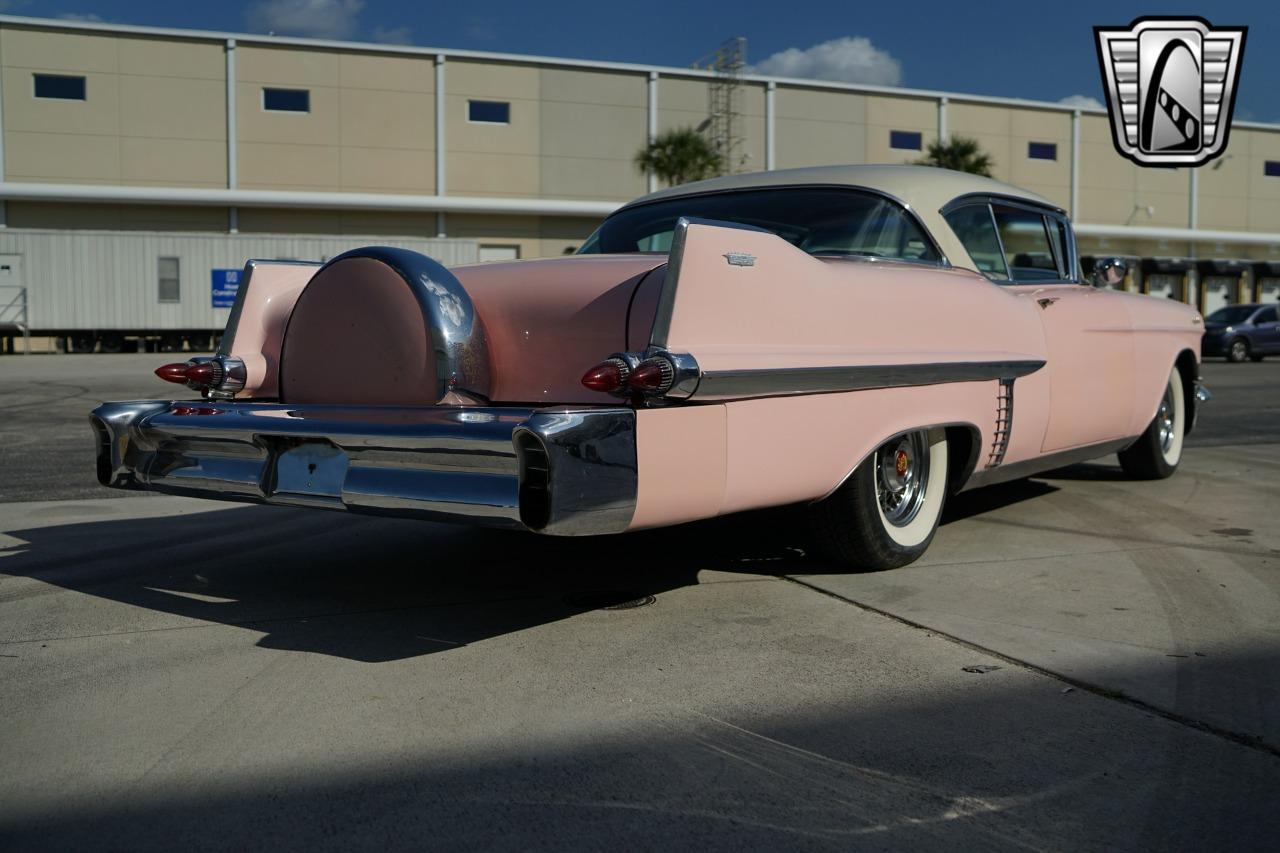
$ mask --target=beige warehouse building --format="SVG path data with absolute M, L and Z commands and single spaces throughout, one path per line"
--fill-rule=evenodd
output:
M 18 234 L 117 233 L 296 235 L 361 238 L 447 238 L 470 242 L 479 258 L 556 256 L 577 246 L 608 211 L 656 186 L 632 164 L 635 153 L 658 131 L 704 123 L 716 76 L 708 71 L 394 46 L 70 22 L 0 16 L 0 194 L 9 258 Z M 1280 126 L 1236 121 L 1225 157 L 1200 170 L 1139 168 L 1115 153 L 1105 112 L 1049 103 L 745 75 L 737 92 L 738 171 L 840 163 L 911 162 L 932 142 L 953 133 L 974 137 L 994 159 L 996 177 L 1041 193 L 1069 211 L 1077 224 L 1082 254 L 1120 254 L 1137 258 L 1130 286 L 1213 307 L 1219 303 L 1280 296 Z M 180 298 L 207 302 L 206 270 L 181 268 Z M 40 271 L 26 267 L 22 284 L 35 289 Z M 225 309 L 210 309 L 208 324 L 221 325 Z M 29 326 L 59 325 L 28 316 Z

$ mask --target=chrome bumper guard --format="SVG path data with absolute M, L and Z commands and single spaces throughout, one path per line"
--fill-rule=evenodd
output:
M 97 444 L 97 477 L 102 485 L 227 500 L 323 508 L 532 530 L 556 535 L 586 535 L 619 532 L 628 527 L 635 509 L 637 478 L 634 410 L 619 407 L 551 409 L 427 407 L 417 408 L 358 407 L 205 401 L 106 402 L 90 418 Z

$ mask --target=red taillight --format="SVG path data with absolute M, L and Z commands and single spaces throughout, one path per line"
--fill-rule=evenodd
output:
M 215 361 L 196 363 L 176 363 L 165 365 L 155 370 L 155 374 L 160 378 L 166 381 L 184 384 L 188 383 L 199 386 L 209 386 L 217 383 L 221 369 Z
M 213 383 L 216 369 L 215 364 L 211 362 L 207 362 L 190 365 L 186 371 L 186 377 L 188 381 L 194 384 L 207 386 Z
M 630 372 L 626 362 L 619 358 L 611 358 L 593 367 L 584 374 L 581 380 L 582 384 L 590 390 L 608 393 L 619 391 L 626 383 Z
M 154 370 L 155 375 L 164 380 L 170 382 L 183 384 L 187 382 L 187 377 L 186 372 L 189 366 L 185 363 L 178 363 L 168 364 Z
M 655 357 L 642 362 L 631 372 L 629 383 L 635 389 L 649 393 L 664 393 L 670 388 L 674 378 L 674 368 L 668 360 L 660 357 Z

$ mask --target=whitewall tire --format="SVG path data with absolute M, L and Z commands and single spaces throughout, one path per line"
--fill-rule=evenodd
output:
M 1119 461 L 1127 474 L 1136 479 L 1163 479 L 1172 475 L 1180 463 L 1186 431 L 1187 417 L 1186 395 L 1181 375 L 1176 365 L 1171 371 L 1155 415 L 1145 431 L 1134 444 L 1119 453 Z
M 936 531 L 946 495 L 948 478 L 948 450 L 945 429 L 933 428 L 905 433 L 890 439 L 870 454 L 833 494 L 809 508 L 811 525 L 818 547 L 824 555 L 857 570 L 881 570 L 910 564 L 925 552 Z

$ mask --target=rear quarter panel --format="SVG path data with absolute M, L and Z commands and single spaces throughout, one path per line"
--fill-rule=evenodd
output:
M 820 259 L 807 255 L 772 234 L 692 224 L 681 262 L 666 324 L 659 304 L 652 343 L 693 354 L 704 371 L 1043 358 L 1043 337 L 1039 321 L 1030 306 L 973 272 L 898 262 Z M 729 253 L 751 254 L 756 259 L 751 266 L 734 266 L 726 260 Z

